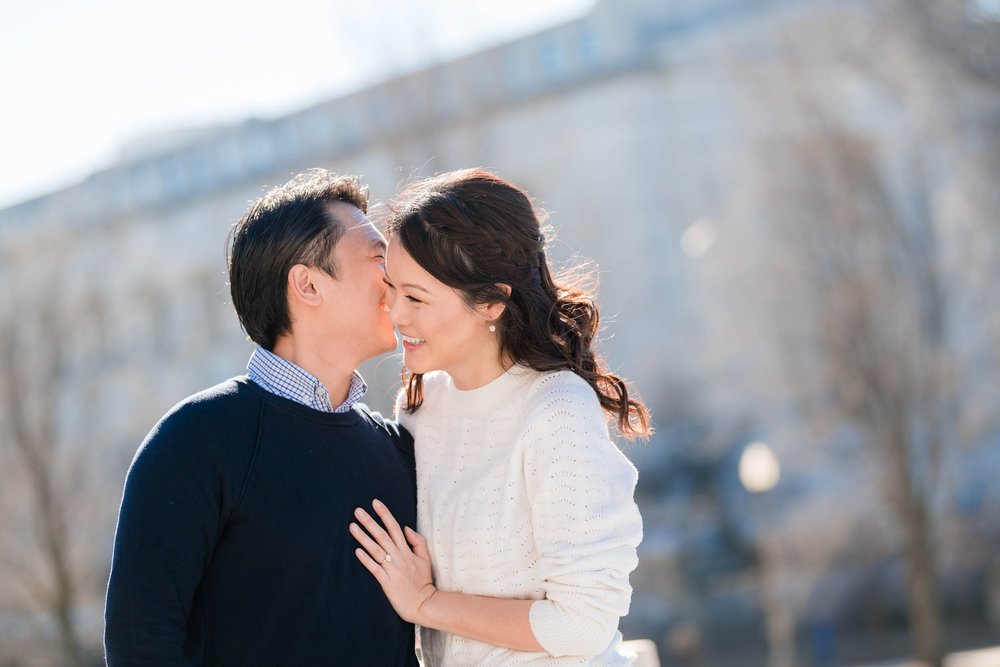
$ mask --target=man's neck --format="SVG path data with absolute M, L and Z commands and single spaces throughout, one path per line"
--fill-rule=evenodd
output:
M 342 404 L 347 398 L 356 364 L 352 360 L 339 357 L 333 352 L 339 348 L 335 345 L 320 345 L 297 339 L 291 336 L 284 336 L 276 342 L 273 350 L 274 354 L 298 366 L 318 378 L 328 392 L 331 404 L 335 407 Z

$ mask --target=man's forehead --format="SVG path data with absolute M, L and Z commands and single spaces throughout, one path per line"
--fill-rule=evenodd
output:
M 331 211 L 338 222 L 343 226 L 345 235 L 351 239 L 350 243 L 359 243 L 367 246 L 384 248 L 386 244 L 385 238 L 365 214 L 355 206 L 347 202 L 338 201 L 331 204 Z
M 345 231 L 353 228 L 370 226 L 374 229 L 365 213 L 349 202 L 337 200 L 329 203 L 329 209 L 335 219 L 345 227 Z
M 352 217 L 355 223 L 363 225 L 370 222 L 365 213 L 355 207 L 352 207 Z

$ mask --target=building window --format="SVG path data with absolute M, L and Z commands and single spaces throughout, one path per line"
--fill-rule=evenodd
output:
M 182 199 L 187 192 L 187 181 L 182 164 L 178 156 L 174 155 L 163 160 L 160 166 L 160 171 L 164 189 L 166 194 L 169 199 Z
M 204 192 L 212 190 L 216 186 L 213 169 L 205 149 L 199 148 L 189 150 L 182 156 L 179 162 L 184 173 L 184 178 L 188 191 Z
M 352 150 L 361 144 L 362 133 L 363 129 L 370 131 L 370 127 L 366 128 L 363 122 L 364 115 L 356 101 L 352 100 L 347 103 L 339 104 L 337 108 L 328 112 L 333 134 L 330 148 L 336 151 L 346 152 Z
M 261 126 L 256 126 L 249 129 L 245 144 L 246 150 L 247 161 L 250 167 L 255 170 L 264 170 L 270 168 L 275 163 L 274 149 L 268 128 Z
M 531 80 L 532 69 L 527 55 L 522 48 L 512 48 L 506 53 L 505 63 L 506 77 L 511 87 L 515 92 L 524 90 L 529 87 Z
M 156 167 L 153 163 L 145 163 L 134 170 L 131 181 L 132 189 L 136 202 L 142 205 L 149 205 L 161 199 L 163 195 L 163 191 L 160 176 Z
M 598 36 L 593 26 L 585 25 L 580 30 L 577 35 L 577 46 L 581 61 L 586 68 L 590 68 L 596 66 L 600 60 L 600 44 Z
M 273 137 L 273 144 L 277 155 L 283 161 L 291 161 L 298 157 L 301 151 L 301 144 L 292 119 L 285 119 L 270 126 Z
M 309 112 L 300 117 L 297 121 L 297 128 L 300 139 L 309 152 L 321 152 L 327 149 L 334 143 L 334 130 L 330 115 L 326 109 L 318 109 Z
M 242 175 L 244 170 L 243 161 L 243 154 L 237 135 L 230 134 L 227 136 L 214 142 L 210 150 L 211 158 L 215 172 L 223 182 L 229 182 L 239 179 Z
M 539 55 L 541 68 L 547 78 L 556 78 L 561 74 L 565 66 L 565 54 L 561 46 L 553 36 L 549 36 L 540 46 Z

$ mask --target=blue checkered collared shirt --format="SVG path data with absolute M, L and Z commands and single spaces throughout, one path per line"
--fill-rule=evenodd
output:
M 349 411 L 363 396 L 367 390 L 367 386 L 359 373 L 355 371 L 352 376 L 347 398 L 337 409 L 332 406 L 328 391 L 319 379 L 295 364 L 258 346 L 254 351 L 247 365 L 248 377 L 254 382 L 269 392 L 323 412 L 343 413 Z

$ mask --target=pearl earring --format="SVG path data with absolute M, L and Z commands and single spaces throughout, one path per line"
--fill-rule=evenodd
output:
M 489 330 L 491 333 L 495 333 L 496 329 L 496 327 L 492 322 L 489 326 Z

